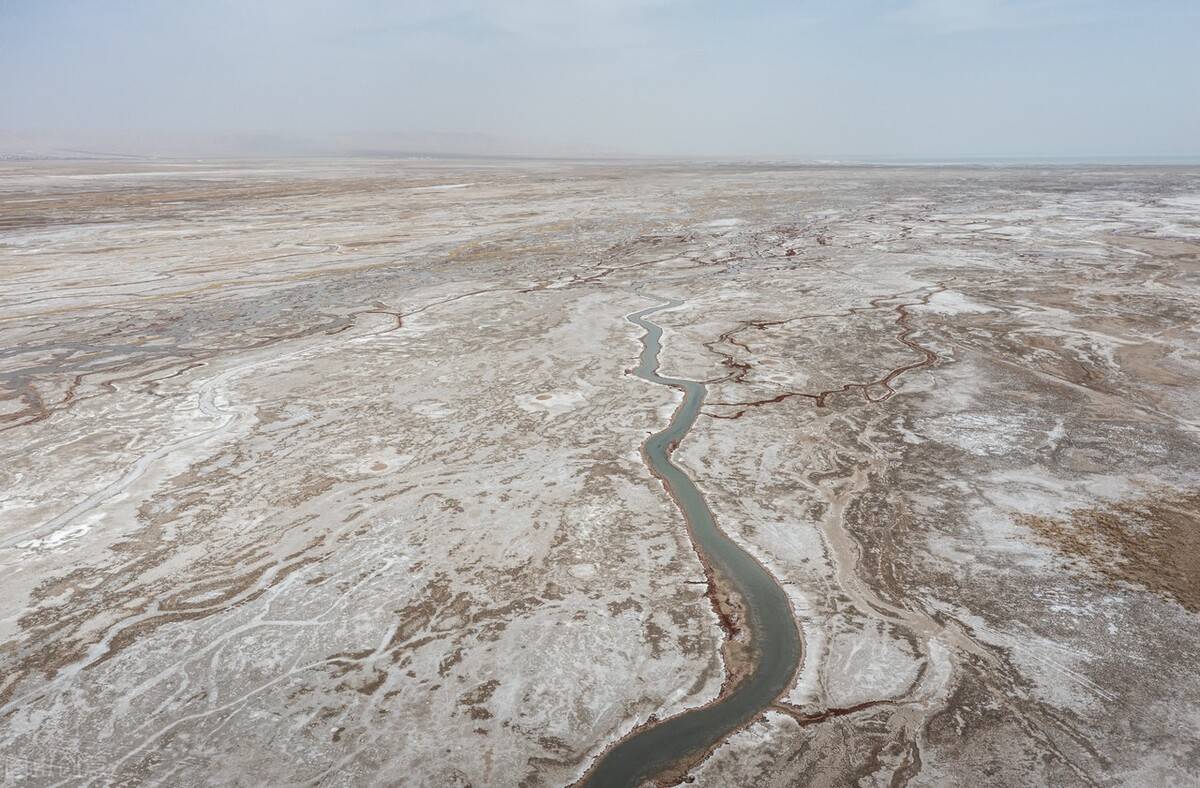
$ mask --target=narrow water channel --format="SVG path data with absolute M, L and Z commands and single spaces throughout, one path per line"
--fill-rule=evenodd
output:
M 670 300 L 626 316 L 645 331 L 636 375 L 646 381 L 682 391 L 685 396 L 666 428 L 649 436 L 643 444 L 643 457 L 649 467 L 662 481 L 683 514 L 695 545 L 722 587 L 735 591 L 745 603 L 752 646 L 751 667 L 745 678 L 711 705 L 687 711 L 650 726 L 623 740 L 605 753 L 581 784 L 601 788 L 635 786 L 687 758 L 705 750 L 758 715 L 788 689 L 802 659 L 802 643 L 790 605 L 782 588 L 768 571 L 720 530 L 699 489 L 689 476 L 671 460 L 671 454 L 692 427 L 703 404 L 707 388 L 700 382 L 664 377 L 658 374 L 663 329 L 646 318 L 655 312 L 677 306 L 682 302 Z

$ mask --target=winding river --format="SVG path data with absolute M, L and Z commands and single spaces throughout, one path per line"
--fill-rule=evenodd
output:
M 725 687 L 717 701 L 641 728 L 605 752 L 580 784 L 593 787 L 634 786 L 668 769 L 693 759 L 757 716 L 787 690 L 802 660 L 802 643 L 792 611 L 783 589 L 766 569 L 720 530 L 699 489 L 689 476 L 670 459 L 673 451 L 691 429 L 705 400 L 706 386 L 695 381 L 660 376 L 658 372 L 663 330 L 646 316 L 681 305 L 679 300 L 670 300 L 628 315 L 627 319 L 646 331 L 641 340 L 643 347 L 635 374 L 644 381 L 682 391 L 684 397 L 666 428 L 649 436 L 642 446 L 644 460 L 670 493 L 685 518 L 693 541 L 717 589 L 734 591 L 744 603 L 751 644 L 748 670 L 737 684 Z

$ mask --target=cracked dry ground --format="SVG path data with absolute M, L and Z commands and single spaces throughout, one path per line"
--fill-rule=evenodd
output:
M 664 326 L 663 374 L 708 382 L 708 405 L 675 456 L 704 492 L 719 524 L 784 584 L 804 638 L 804 663 L 785 695 L 686 774 L 695 785 L 1191 785 L 1200 780 L 1200 233 L 1200 171 L 1189 169 L 940 169 L 354 161 L 5 164 L 0 170 L 0 762 L 5 784 L 567 785 L 634 726 L 712 701 L 723 688 L 722 628 L 681 517 L 638 454 L 644 435 L 665 425 L 677 400 L 632 376 L 640 333 L 624 316 L 649 304 L 642 291 L 683 301 L 655 318 Z

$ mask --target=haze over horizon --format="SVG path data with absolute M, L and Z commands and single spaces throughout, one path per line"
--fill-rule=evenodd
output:
M 448 0 L 434 7 L 420 3 L 204 0 L 186 4 L 53 0 L 39 3 L 0 3 L 0 152 L 91 146 L 122 152 L 316 152 L 401 149 L 484 154 L 780 157 L 1191 156 L 1199 155 L 1200 6 L 1181 0 L 1152 0 L 1134 5 L 1107 0 L 860 0 L 839 4 L 755 2 L 730 6 L 704 0 L 540 0 L 512 3 Z

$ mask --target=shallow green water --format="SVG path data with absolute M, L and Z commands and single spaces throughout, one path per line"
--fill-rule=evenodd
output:
M 634 786 L 689 754 L 707 748 L 763 711 L 785 691 L 799 666 L 802 655 L 802 642 L 785 593 L 771 575 L 754 559 L 721 532 L 695 483 L 670 459 L 672 450 L 693 426 L 705 399 L 706 387 L 698 382 L 664 377 L 657 374 L 663 329 L 646 318 L 652 313 L 679 305 L 674 300 L 630 314 L 627 318 L 645 331 L 637 376 L 652 383 L 681 390 L 685 397 L 665 429 L 650 436 L 642 445 L 645 459 L 673 494 L 689 526 L 694 540 L 709 562 L 738 591 L 746 602 L 754 647 L 752 673 L 718 703 L 671 717 L 619 743 L 593 768 L 585 786 Z

